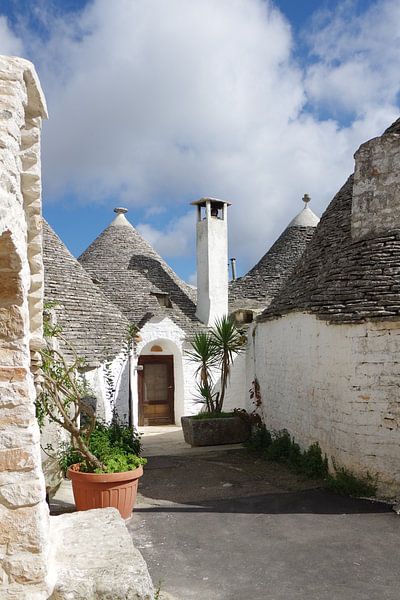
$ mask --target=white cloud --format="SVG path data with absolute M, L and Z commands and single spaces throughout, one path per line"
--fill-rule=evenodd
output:
M 136 228 L 143 236 L 161 255 L 170 257 L 183 256 L 190 256 L 194 251 L 194 242 L 195 220 L 193 212 L 190 212 L 177 219 L 171 220 L 166 228 L 162 230 L 156 228 L 148 223 L 139 223 Z
M 0 54 L 4 55 L 15 56 L 20 56 L 23 52 L 23 45 L 21 41 L 13 32 L 10 28 L 7 21 L 6 17 L 0 15 Z
M 320 213 L 354 166 L 352 156 L 360 142 L 381 132 L 397 115 L 396 96 L 398 92 L 400 9 L 397 0 L 383 0 L 359 17 L 348 18 L 350 3 L 340 3 L 336 13 L 326 12 L 307 37 L 315 56 L 314 64 L 304 71 L 294 59 L 292 33 L 287 21 L 271 2 L 263 0 L 123 0 L 94 0 L 79 17 L 43 17 L 51 37 L 44 42 L 25 33 L 24 41 L 36 61 L 48 99 L 50 119 L 44 130 L 43 165 L 46 197 L 56 197 L 68 188 L 85 200 L 104 202 L 106 197 L 146 209 L 146 222 L 141 225 L 142 232 L 164 255 L 186 255 L 194 245 L 194 221 L 190 215 L 171 220 L 164 230 L 156 229 L 149 218 L 159 212 L 159 198 L 166 216 L 199 196 L 218 196 L 234 202 L 229 215 L 231 251 L 238 259 L 239 272 L 253 265 L 302 206 L 300 199 L 306 190 L 313 198 L 311 208 Z M 341 110 L 352 115 L 348 124 L 341 126 L 334 120 Z M 321 120 L 314 108 L 332 116 Z
M 369 115 L 373 110 L 396 105 L 398 101 L 399 85 L 400 29 L 400 3 L 396 0 L 386 0 L 375 3 L 363 13 L 357 15 L 355 2 L 339 3 L 337 10 L 323 13 L 320 19 L 316 19 L 314 33 L 311 39 L 313 52 L 319 61 L 308 69 L 306 84 L 307 92 L 312 100 L 321 103 L 333 111 L 341 109 L 362 117 Z

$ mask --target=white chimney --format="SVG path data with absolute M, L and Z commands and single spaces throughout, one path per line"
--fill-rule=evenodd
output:
M 197 308 L 196 315 L 202 322 L 208 326 L 214 325 L 216 319 L 228 314 L 228 259 L 227 236 L 227 208 L 231 204 L 225 201 L 212 198 L 203 198 L 190 204 L 197 206 L 197 226 L 196 230 L 197 238 Z

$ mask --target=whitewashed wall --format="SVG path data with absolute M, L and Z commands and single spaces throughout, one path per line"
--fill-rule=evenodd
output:
M 255 325 L 251 324 L 246 331 L 247 340 L 247 344 L 244 352 L 236 356 L 231 367 L 231 371 L 224 403 L 223 411 L 229 412 L 236 408 L 243 408 L 251 412 L 254 408 L 250 396 L 250 391 L 254 377 L 254 338 L 253 333 Z M 217 389 L 219 389 L 219 383 L 217 380 Z
M 195 366 L 186 357 L 185 352 L 189 345 L 186 339 L 186 334 L 170 318 L 160 320 L 156 318 L 148 322 L 140 332 L 141 341 L 137 344 L 131 363 L 131 373 L 132 407 L 135 426 L 138 426 L 138 378 L 136 369 L 140 355 L 174 355 L 175 408 L 175 422 L 179 425 L 181 416 L 198 413 L 200 406 L 195 403 L 196 392 L 195 387 Z M 129 413 L 128 399 L 129 395 L 128 391 L 129 379 L 127 355 L 122 352 L 110 364 L 110 368 L 114 382 L 115 392 L 115 403 L 118 413 L 121 417 Z M 105 366 L 104 364 L 98 368 L 87 372 L 86 377 L 97 398 L 99 416 L 109 421 L 111 417 L 111 406 L 107 394 L 107 388 Z M 151 346 L 158 345 L 163 348 L 163 352 L 151 352 Z
M 148 322 L 140 332 L 141 341 L 137 344 L 134 356 L 131 363 L 131 375 L 132 405 L 135 425 L 138 425 L 138 387 L 136 366 L 140 355 L 173 355 L 174 361 L 175 403 L 174 407 L 176 424 L 180 424 L 181 416 L 196 414 L 204 407 L 198 400 L 198 396 L 195 373 L 196 365 L 188 359 L 186 351 L 190 349 L 190 343 L 184 331 L 177 326 L 171 319 L 167 318 L 162 320 L 154 319 Z M 246 365 L 248 361 L 246 354 L 242 354 L 235 359 L 224 405 L 224 410 L 230 410 L 247 407 L 250 386 L 246 379 L 247 372 Z M 115 402 L 118 413 L 121 417 L 128 414 L 128 362 L 125 354 L 121 353 L 112 361 L 110 366 L 114 381 L 115 391 Z M 107 388 L 104 364 L 99 367 L 87 372 L 86 377 L 98 400 L 97 411 L 100 418 L 111 419 L 111 408 L 107 395 Z M 162 347 L 162 352 L 152 352 L 151 348 L 154 344 Z
M 237 355 L 231 367 L 231 371 L 222 411 L 227 412 L 232 411 L 236 408 L 248 408 L 249 388 L 247 387 L 246 370 L 246 353 L 241 353 L 243 354 Z M 219 391 L 220 386 L 218 380 L 217 384 L 217 388 Z
M 380 491 L 385 493 L 400 492 L 400 322 L 370 323 L 355 325 L 330 325 L 309 314 L 293 313 L 282 318 L 257 324 L 255 343 L 255 371 L 260 384 L 267 427 L 273 429 L 286 428 L 304 448 L 316 440 L 329 457 L 334 457 L 338 463 L 358 473 L 368 471 L 373 475 L 378 474 Z M 253 371 L 248 365 L 248 379 L 253 379 Z
M 112 419 L 112 408 L 109 396 L 112 392 L 107 381 L 106 365 L 109 365 L 109 371 L 113 381 L 114 397 L 113 401 L 118 414 L 120 418 L 128 417 L 129 411 L 129 384 L 128 361 L 125 351 L 121 351 L 113 360 L 102 364 L 96 369 L 85 372 L 86 379 L 94 393 L 97 399 L 97 414 L 99 418 L 108 422 Z

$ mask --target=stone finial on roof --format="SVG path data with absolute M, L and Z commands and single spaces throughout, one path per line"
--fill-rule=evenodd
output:
M 128 220 L 126 219 L 125 215 L 128 211 L 128 209 L 123 207 L 116 207 L 113 209 L 116 214 L 116 216 L 112 222 L 111 225 L 116 226 L 125 226 L 132 227 L 132 226 Z
M 319 224 L 319 219 L 315 213 L 308 207 L 308 203 L 312 200 L 306 192 L 303 196 L 302 200 L 305 204 L 303 210 L 289 223 L 288 227 L 315 227 Z
M 245 275 L 230 283 L 229 298 L 231 311 L 237 308 L 256 308 L 261 305 L 265 308 L 276 295 L 290 275 L 303 254 L 306 247 L 313 235 L 319 219 L 307 206 L 311 199 L 308 194 L 304 194 L 302 199 L 305 205 L 303 209 L 292 221 L 268 251 L 252 269 Z

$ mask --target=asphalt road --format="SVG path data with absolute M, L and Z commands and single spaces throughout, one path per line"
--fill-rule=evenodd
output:
M 139 503 L 128 526 L 135 544 L 143 553 L 156 586 L 161 580 L 161 589 L 179 600 L 400 600 L 400 519 L 386 504 L 338 496 L 320 488 L 320 484 L 292 474 L 281 466 L 258 460 L 244 450 L 222 450 L 205 454 L 151 457 L 141 481 Z

